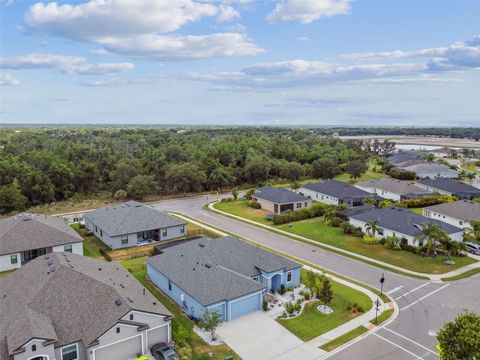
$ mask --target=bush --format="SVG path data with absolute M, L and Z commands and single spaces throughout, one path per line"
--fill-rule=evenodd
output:
M 261 207 L 260 203 L 257 202 L 252 200 L 249 200 L 248 203 L 249 206 L 255 209 L 261 209 Z
M 309 208 L 304 208 L 297 211 L 288 211 L 284 213 L 274 215 L 273 222 L 275 225 L 279 225 L 291 222 L 296 221 L 322 216 L 325 211 L 325 205 L 321 204 L 316 204 Z
M 402 200 L 399 205 L 409 208 L 417 208 L 435 205 L 445 203 L 456 201 L 457 199 L 456 197 L 448 195 L 430 195 L 419 198 Z
M 176 344 L 180 347 L 186 346 L 190 343 L 191 337 L 191 333 L 185 329 L 185 327 L 180 324 L 173 330 L 173 337 L 175 341 Z
M 381 241 L 375 237 L 367 235 L 364 235 L 363 238 L 363 242 L 367 244 L 377 244 Z
M 222 198 L 221 201 L 223 203 L 230 202 L 234 200 L 235 199 L 228 197 L 230 198 Z
M 263 311 L 266 311 L 264 312 L 268 311 L 268 302 L 266 298 L 264 298 L 262 304 Z
M 127 192 L 125 190 L 121 189 L 120 189 L 115 192 L 114 197 L 116 199 L 122 199 L 127 197 Z
M 281 295 L 285 294 L 286 291 L 284 283 L 283 285 L 282 283 L 280 289 L 280 293 Z
M 338 217 L 334 217 L 331 221 L 330 224 L 331 226 L 336 227 L 340 227 L 343 222 L 343 219 L 342 219 Z
M 288 314 L 292 315 L 294 313 L 301 310 L 301 305 L 297 303 L 288 302 L 284 304 L 284 306 Z
M 192 357 L 192 350 L 190 346 L 189 345 L 185 345 L 185 346 L 178 348 L 176 351 L 180 359 L 181 360 L 190 360 Z
M 415 180 L 416 178 L 416 173 L 412 171 L 404 171 L 393 168 L 386 172 L 392 177 L 399 180 Z

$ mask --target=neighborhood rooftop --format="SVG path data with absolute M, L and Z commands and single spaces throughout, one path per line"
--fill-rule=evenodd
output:
M 453 202 L 435 205 L 424 208 L 427 210 L 451 217 L 468 221 L 480 221 L 480 203 L 475 202 L 467 200 L 461 200 Z
M 453 170 L 448 166 L 443 164 L 424 162 L 420 162 L 422 163 L 410 164 L 400 164 L 399 168 L 405 170 L 417 172 L 455 172 L 455 170 Z
M 387 207 L 389 208 L 377 209 L 363 213 L 351 216 L 351 219 L 357 220 L 362 222 L 377 221 L 377 225 L 383 228 L 406 235 L 416 236 L 422 233 L 421 225 L 428 223 L 436 223 L 448 234 L 456 233 L 462 231 L 461 229 L 440 221 L 434 220 L 414 213 L 408 209 L 395 207 Z
M 433 179 L 423 179 L 418 181 L 418 183 L 433 188 L 455 194 L 456 193 L 480 193 L 480 189 L 470 185 L 466 184 L 459 180 L 454 179 L 442 178 L 437 178 Z
M 6 219 L 0 220 L 0 255 L 10 254 L 25 251 L 36 249 L 56 246 L 73 243 L 82 242 L 83 238 L 67 224 L 64 219 L 60 217 L 23 213 Z
M 4 359 L 33 338 L 39 338 L 54 342 L 59 346 L 82 340 L 87 347 L 132 309 L 163 315 L 170 318 L 172 314 L 148 292 L 143 292 L 143 286 L 120 264 L 115 262 L 109 263 L 74 254 L 60 253 L 53 253 L 37 258 L 0 281 L 0 317 L 2 321 L 2 332 L 0 336 L 0 358 Z
M 147 205 L 134 201 L 129 201 L 124 203 L 92 211 L 85 214 L 84 218 L 89 220 L 100 228 L 110 236 L 116 236 L 133 233 L 186 224 L 185 222 L 166 214 Z
M 385 178 L 378 180 L 371 180 L 362 182 L 358 182 L 356 185 L 361 187 L 368 188 L 376 188 L 391 192 L 397 194 L 401 195 L 414 194 L 429 194 L 426 190 L 422 188 L 417 186 L 409 181 L 393 179 Z
M 325 180 L 325 181 L 314 183 L 307 183 L 302 187 L 313 191 L 331 196 L 340 199 L 362 197 L 367 197 L 371 196 L 371 194 L 346 183 L 334 180 Z
M 297 193 L 282 187 L 278 187 L 264 186 L 256 191 L 254 195 L 255 197 L 259 198 L 276 203 L 280 204 L 301 201 L 309 200 L 308 198 Z
M 216 239 L 205 237 L 188 241 L 184 243 L 172 246 L 161 250 L 161 254 L 147 259 L 148 264 L 157 270 L 203 305 L 209 305 L 218 302 L 233 299 L 246 294 L 262 290 L 264 286 L 251 278 L 260 274 L 262 269 L 265 272 L 271 272 L 282 269 L 289 270 L 302 266 L 293 261 L 231 236 L 226 236 Z

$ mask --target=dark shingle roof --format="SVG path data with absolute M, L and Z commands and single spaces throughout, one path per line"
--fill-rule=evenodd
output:
M 266 186 L 259 189 L 255 192 L 254 197 L 281 204 L 286 203 L 309 200 L 308 198 L 297 193 L 282 187 L 276 187 Z
M 467 200 L 460 200 L 454 202 L 435 205 L 426 208 L 424 209 L 438 213 L 467 221 L 471 221 L 472 220 L 476 221 L 480 221 L 480 203 L 475 202 Z
M 185 222 L 164 213 L 144 204 L 134 201 L 129 201 L 124 203 L 113 206 L 103 208 L 86 213 L 84 218 L 89 220 L 110 236 L 117 236 L 126 234 L 139 232 L 186 224 Z
M 74 254 L 60 253 L 53 253 L 37 258 L 0 281 L 0 318 L 2 322 L 2 331 L 0 335 L 0 349 L 6 350 L 10 354 L 34 337 L 55 341 L 58 347 L 81 339 L 86 347 L 117 322 L 123 316 L 132 309 L 164 315 L 170 317 L 171 313 L 148 292 L 144 295 L 142 286 L 123 266 L 116 262 L 109 263 Z M 117 299 L 122 300 L 120 305 L 114 304 Z
M 64 219 L 60 217 L 23 213 L 0 221 L 0 255 L 9 254 L 24 251 L 79 242 L 83 241 L 82 237 L 66 223 Z
M 456 179 L 442 178 L 437 178 L 433 179 L 423 179 L 418 181 L 418 183 L 427 186 L 454 194 L 456 193 L 465 194 L 480 194 L 480 189 L 464 183 L 461 181 Z
M 349 218 L 364 222 L 374 220 L 378 221 L 377 225 L 383 228 L 411 236 L 418 236 L 421 232 L 421 227 L 420 225 L 433 222 L 437 224 L 448 234 L 456 233 L 462 231 L 461 229 L 440 221 L 435 220 L 416 214 L 409 210 L 404 208 L 393 207 L 378 209 L 352 216 Z
M 371 194 L 346 183 L 334 180 L 326 180 L 322 182 L 312 183 L 307 183 L 302 187 L 310 190 L 335 197 L 339 199 L 354 198 L 368 197 L 372 195 Z
M 227 236 L 215 239 L 206 237 L 189 241 L 181 244 L 162 249 L 162 254 L 149 258 L 147 262 L 203 305 L 208 305 L 221 301 L 233 299 L 257 291 L 261 290 L 265 287 L 251 278 L 260 274 L 260 269 L 266 272 L 271 272 L 282 269 L 289 270 L 302 266 L 300 264 L 233 237 Z
M 413 151 L 409 151 L 405 152 L 400 152 L 392 155 L 388 158 L 388 162 L 393 165 L 404 162 L 409 161 L 420 160 L 424 154 L 424 153 Z

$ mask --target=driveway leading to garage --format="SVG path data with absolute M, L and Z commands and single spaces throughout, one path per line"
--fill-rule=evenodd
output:
M 320 358 L 326 352 L 322 350 L 302 341 L 291 333 L 278 323 L 263 312 L 257 311 L 227 323 L 222 324 L 218 329 L 217 333 L 242 359 L 247 360 L 293 359 L 312 360 Z

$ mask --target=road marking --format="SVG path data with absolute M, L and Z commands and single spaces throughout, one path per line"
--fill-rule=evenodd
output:
M 394 299 L 397 300 L 398 300 L 407 295 L 414 292 L 415 291 L 421 288 L 430 284 L 431 283 L 427 282 L 401 295 Z
M 400 309 L 401 311 L 406 309 L 412 306 L 426 298 L 443 289 L 446 287 L 447 287 L 451 284 L 447 284 L 443 286 L 442 287 L 435 290 L 427 294 L 419 299 L 404 307 Z
M 402 289 L 405 286 L 399 286 L 395 288 L 390 290 L 385 294 L 390 295 L 397 291 Z
M 411 355 L 415 358 L 421 360 L 423 360 L 423 358 L 419 356 L 418 356 L 412 352 L 395 343 L 394 342 L 387 339 L 381 336 L 376 333 L 371 333 L 375 336 L 399 348 L 407 353 Z
M 434 351 L 411 339 L 390 329 L 386 327 L 384 327 L 382 328 L 406 340 L 430 352 L 430 353 L 437 354 L 437 355 L 439 354 L 435 351 Z

